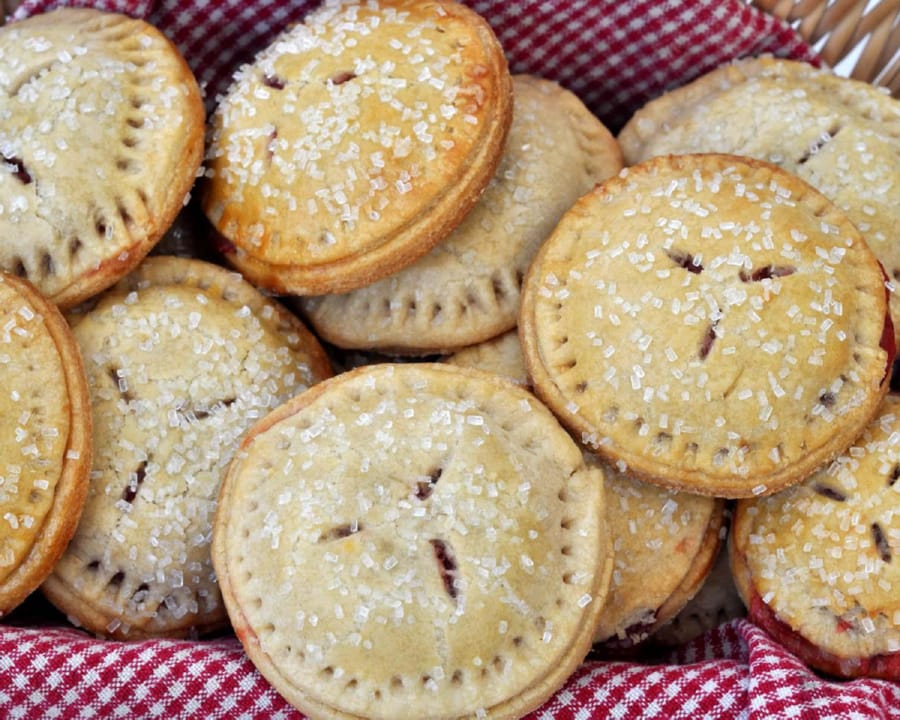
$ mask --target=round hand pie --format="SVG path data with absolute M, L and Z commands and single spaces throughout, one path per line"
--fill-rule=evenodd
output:
M 732 156 L 698 155 L 657 158 L 627 170 L 579 200 L 537 255 L 526 280 L 519 326 L 526 362 L 537 392 L 580 439 L 623 469 L 647 481 L 702 494 L 737 497 L 770 493 L 797 482 L 847 448 L 869 421 L 887 390 L 892 344 L 883 271 L 862 237 L 845 215 L 813 188 L 774 165 Z
M 214 526 L 213 559 L 230 618 L 251 660 L 283 696 L 312 718 L 518 718 L 555 692 L 585 656 L 607 591 L 611 569 L 611 542 L 606 527 L 602 471 L 585 465 L 580 451 L 550 413 L 526 391 L 487 373 L 439 364 L 369 365 L 312 387 L 259 422 L 244 438 L 223 485 Z
M 511 81 L 502 49 L 485 21 L 463 5 L 449 1 L 381 0 L 377 2 L 327 4 L 284 33 L 250 65 L 242 69 L 212 117 L 207 176 L 202 198 L 203 209 L 227 245 L 226 258 L 254 283 L 278 292 L 302 295 L 342 292 L 364 286 L 413 262 L 442 240 L 471 208 L 491 178 L 500 159 L 511 118 Z
M 0 272 L 0 460 L 0 616 L 7 614 L 41 584 L 65 549 L 76 528 L 87 491 L 91 459 L 91 420 L 87 381 L 79 352 L 68 325 L 55 307 L 28 282 Z
M 851 448 L 828 467 L 794 488 L 764 499 L 740 501 L 737 506 L 730 546 L 734 578 L 752 619 L 813 668 L 842 677 L 878 677 L 900 682 L 900 517 L 898 502 L 900 489 L 900 396 L 889 395 L 875 418 Z
M 172 223 L 193 184 L 204 150 L 204 110 L 197 82 L 175 46 L 153 26 L 126 16 L 89 9 L 65 8 L 0 27 L 0 229 L 0 268 L 28 279 L 60 307 L 70 307 L 113 284 L 141 261 Z
M 76 534 L 42 588 L 49 600 L 80 625 L 94 633 L 122 639 L 197 635 L 228 624 L 211 564 L 209 548 L 212 519 L 219 485 L 241 435 L 252 423 L 292 395 L 331 374 L 323 350 L 298 319 L 250 286 L 238 274 L 200 260 L 153 256 L 71 321 L 90 381 L 94 437 L 94 458 L 89 492 Z

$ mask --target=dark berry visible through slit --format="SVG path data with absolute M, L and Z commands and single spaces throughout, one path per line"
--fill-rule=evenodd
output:
M 876 549 L 883 562 L 890 563 L 892 559 L 892 551 L 887 539 L 881 526 L 877 523 L 872 523 L 871 528 L 872 534 Z
M 12 157 L 2 156 L 3 161 L 12 169 L 12 175 L 17 179 L 24 184 L 28 184 L 32 183 L 33 179 L 21 159 L 16 157 Z
M 318 539 L 319 543 L 334 541 L 348 537 L 362 530 L 362 526 L 359 522 L 354 522 L 333 527 L 321 533 Z
M 331 79 L 332 85 L 340 85 L 353 79 L 357 77 L 356 74 L 350 71 L 345 71 L 335 75 Z
M 667 250 L 666 254 L 676 265 L 694 274 L 700 274 L 703 270 L 703 265 L 700 263 L 689 253 L 676 250 Z
M 124 383 L 120 382 L 119 368 L 109 367 L 108 373 L 114 385 L 119 392 L 123 400 L 129 402 L 134 399 Z
M 415 497 L 420 500 L 425 500 L 432 494 L 435 485 L 438 481 L 442 474 L 442 468 L 438 468 L 429 473 L 427 481 L 418 481 L 416 486 Z
M 716 327 L 718 324 L 718 320 L 709 325 L 706 333 L 701 343 L 699 354 L 700 360 L 705 360 L 711 351 L 713 344 L 717 336 L 716 331 Z
M 738 274 L 742 282 L 759 282 L 766 279 L 785 277 L 796 273 L 796 268 L 789 266 L 778 266 L 769 265 L 751 270 L 749 273 L 744 269 Z
M 817 493 L 829 499 L 839 502 L 844 502 L 848 499 L 843 493 L 833 488 L 820 484 L 813 485 L 813 490 Z
M 137 495 L 138 491 L 146 476 L 147 461 L 145 459 L 137 468 L 133 474 L 129 479 L 128 483 L 123 491 L 122 498 L 126 503 L 132 503 Z
M 834 405 L 835 401 L 835 397 L 833 393 L 829 392 L 826 392 L 819 396 L 819 401 L 822 405 L 826 407 L 830 407 Z
M 458 597 L 458 590 L 455 583 L 458 567 L 455 558 L 449 545 L 443 541 L 438 539 L 429 540 L 438 566 L 438 570 L 446 592 L 455 601 Z
M 263 84 L 268 87 L 279 90 L 283 90 L 286 84 L 284 79 L 274 75 L 265 75 L 262 79 Z

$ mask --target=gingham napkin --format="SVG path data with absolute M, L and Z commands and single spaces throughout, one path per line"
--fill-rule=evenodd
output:
M 807 45 L 785 25 L 738 0 L 463 0 L 491 23 L 507 54 L 512 72 L 530 73 L 554 79 L 577 94 L 615 132 L 638 106 L 667 89 L 680 85 L 730 59 L 767 53 L 810 60 L 815 58 Z M 286 25 L 299 21 L 320 0 L 25 0 L 14 16 L 19 18 L 62 5 L 89 6 L 144 18 L 164 31 L 179 47 L 207 92 L 209 107 L 227 87 L 234 68 L 248 61 Z
M 202 641 L 173 641 L 102 642 L 66 627 L 0 627 L 0 718 L 27 720 L 57 718 L 191 719 L 298 720 L 302 717 L 257 673 L 234 637 Z M 897 718 L 900 711 L 900 685 L 884 681 L 860 680 L 836 684 L 819 678 L 754 625 L 744 620 L 733 620 L 673 653 L 664 664 L 586 661 L 561 690 L 540 709 L 527 716 L 528 720 L 587 720 L 591 718 L 682 720 L 715 719 L 772 720 L 778 718 L 857 720 Z
M 523 0 L 465 0 L 491 23 L 508 55 L 512 72 L 527 72 L 554 79 L 577 93 L 613 131 L 647 100 L 730 59 L 763 53 L 814 60 L 811 50 L 789 28 L 738 0 Z M 303 717 L 286 703 L 256 671 L 233 636 L 203 641 L 162 640 L 121 643 L 96 640 L 70 627 L 33 600 L 8 625 L 0 625 L 0 719 L 98 718 L 295 719 Z M 545 706 L 528 716 L 532 720 L 728 718 L 883 719 L 900 717 L 900 685 L 883 681 L 830 682 L 818 677 L 753 624 L 735 619 L 654 663 L 589 660 Z M 17 19 L 64 4 L 91 6 L 144 18 L 161 28 L 178 45 L 205 88 L 210 108 L 239 64 L 251 59 L 286 24 L 300 20 L 316 2 L 261 0 L 26 0 L 16 13 Z

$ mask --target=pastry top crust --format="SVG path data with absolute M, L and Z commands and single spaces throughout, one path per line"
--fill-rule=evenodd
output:
M 575 95 L 553 82 L 526 75 L 513 76 L 514 104 L 512 125 L 499 167 L 476 205 L 446 239 L 413 264 L 377 282 L 346 294 L 301 299 L 301 309 L 323 338 L 342 347 L 379 349 L 383 351 L 416 354 L 455 349 L 487 340 L 515 327 L 519 305 L 521 280 L 541 243 L 548 237 L 560 218 L 583 193 L 622 169 L 622 156 L 614 137 Z
M 91 424 L 87 382 L 78 349 L 71 332 L 57 309 L 26 281 L 0 273 L 0 417 L 0 507 L 0 616 L 12 610 L 45 579 L 73 534 L 83 507 L 91 461 Z
M 209 630 L 227 622 L 209 557 L 209 536 L 218 488 L 234 450 L 247 426 L 288 398 L 331 374 L 328 362 L 317 341 L 296 318 L 244 281 L 238 274 L 198 260 L 153 256 L 72 321 L 93 391 L 90 410 L 94 420 L 94 458 L 90 490 L 77 532 L 43 589 L 52 602 L 93 632 L 119 638 L 186 635 Z
M 257 283 L 278 291 L 302 295 L 344 291 L 369 283 L 415 260 L 447 235 L 475 202 L 497 166 L 511 118 L 511 81 L 502 49 L 485 21 L 463 5 L 446 1 L 382 0 L 366 3 L 329 3 L 286 32 L 239 73 L 213 115 L 203 208 L 219 233 L 237 248 L 230 259 Z
M 847 448 L 875 412 L 887 388 L 887 351 L 881 346 L 887 305 L 881 269 L 859 232 L 835 206 L 805 183 L 772 165 L 731 155 L 664 156 L 631 168 L 580 200 L 540 251 L 527 276 L 519 325 L 526 362 L 537 392 L 585 444 L 648 481 L 695 492 L 730 497 L 770 493 L 798 481 Z
M 714 498 L 674 491 L 639 481 L 610 469 L 605 472 L 610 529 L 614 540 L 614 567 L 608 600 L 595 633 L 595 643 L 607 640 L 640 641 L 651 631 L 665 622 L 689 599 L 709 570 L 720 544 L 719 531 L 722 523 L 724 502 Z M 698 561 L 697 576 L 685 593 L 679 592 L 685 579 L 691 576 Z M 667 616 L 661 616 L 660 611 L 675 594 L 678 605 L 667 609 Z
M 89 9 L 65 8 L 0 27 L 0 173 L 0 268 L 27 278 L 60 307 L 70 307 L 111 285 L 140 262 L 171 224 L 194 182 L 203 155 L 204 111 L 197 81 L 174 45 L 152 25 L 125 16 Z
M 517 331 L 512 330 L 485 342 L 464 348 L 447 357 L 444 361 L 453 365 L 473 368 L 495 373 L 512 381 L 521 386 L 530 387 L 530 383 L 525 366 Z
M 254 663 L 285 697 L 312 717 L 416 718 L 421 717 L 519 717 L 549 696 L 584 656 L 609 583 L 612 550 L 606 529 L 602 471 L 585 466 L 580 451 L 553 417 L 530 393 L 487 373 L 439 364 L 373 365 L 334 377 L 288 402 L 249 431 L 223 485 L 212 538 L 214 563 L 237 633 Z
M 739 61 L 717 69 L 690 84 L 667 93 L 636 112 L 618 136 L 628 163 L 636 163 L 657 155 L 708 152 L 734 153 L 775 163 L 811 184 L 844 210 L 863 235 L 895 285 L 900 285 L 900 122 L 900 102 L 881 89 L 799 62 L 766 57 Z M 893 293 L 891 304 L 896 339 L 900 343 L 900 295 Z
M 900 396 L 888 394 L 876 418 L 847 452 L 802 484 L 771 497 L 738 502 L 732 534 L 732 552 L 738 552 L 744 573 L 735 573 L 746 602 L 752 590 L 775 612 L 778 618 L 811 643 L 838 658 L 866 658 L 900 651 L 900 515 L 897 511 L 900 484 Z

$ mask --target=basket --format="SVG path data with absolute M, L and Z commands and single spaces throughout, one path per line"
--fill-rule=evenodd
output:
M 518 52 L 513 71 L 550 75 L 575 91 L 611 128 L 623 122 L 636 107 L 673 85 L 682 84 L 712 67 L 691 53 L 693 43 L 716 21 L 743 35 L 767 32 L 777 35 L 777 42 L 736 45 L 730 58 L 754 52 L 780 52 L 791 57 L 823 61 L 845 75 L 888 88 L 896 98 L 900 93 L 900 0 L 729 0 L 574 0 L 503 2 L 499 0 L 463 0 L 481 12 L 490 8 L 509 29 L 500 42 Z M 38 602 L 11 624 L 0 624 L 0 717 L 255 718 L 297 719 L 301 717 L 258 675 L 234 637 L 201 641 L 165 640 L 134 642 L 104 642 L 82 635 L 59 619 L 40 622 L 48 608 Z M 656 718 L 855 717 L 863 720 L 895 716 L 900 705 L 900 684 L 879 681 L 829 682 L 815 675 L 757 627 L 739 618 L 723 625 L 698 640 L 658 656 L 656 664 L 589 660 L 545 706 L 528 716 L 531 720 L 563 720 L 598 717 Z M 147 18 L 166 21 L 172 34 L 192 39 L 203 52 L 199 59 L 210 104 L 222 88 L 215 74 L 250 57 L 277 28 L 271 24 L 248 40 L 240 32 L 252 22 L 243 16 L 246 7 L 290 6 L 295 17 L 317 0 L 218 0 L 234 11 L 222 20 L 214 46 L 190 24 L 217 4 L 217 0 L 68 0 L 64 3 L 115 9 L 138 6 Z M 626 5 L 658 18 L 681 4 L 702 7 L 702 24 L 677 28 L 675 37 L 662 20 L 647 25 L 648 44 L 626 48 L 617 43 L 617 12 Z M 678 70 L 671 65 L 648 70 L 644 62 L 651 43 L 679 42 L 690 61 Z M 612 92 L 602 75 L 624 61 L 634 74 L 627 91 Z M 579 32 L 605 21 L 590 10 L 599 7 L 611 17 L 602 52 Z M 0 0 L 0 23 L 24 0 Z M 540 33 L 522 33 L 532 23 L 543 23 Z M 722 9 L 748 11 L 723 19 Z M 46 0 L 29 0 L 23 11 Z
M 869 0 L 751 0 L 751 4 L 789 23 L 805 39 L 812 44 L 826 63 L 837 68 L 843 61 L 848 65 L 843 73 L 852 78 L 887 87 L 895 98 L 900 96 L 900 0 L 883 0 L 876 2 Z

